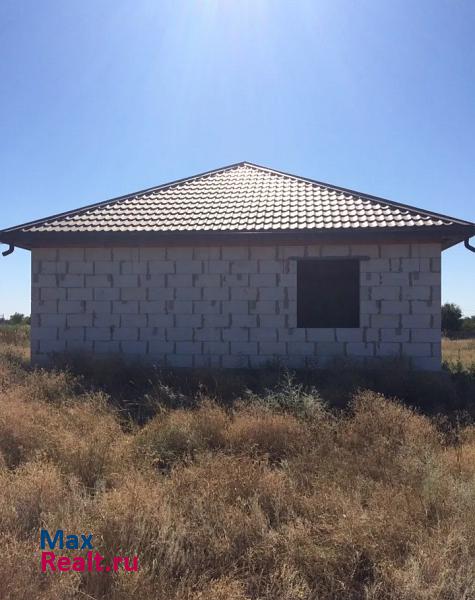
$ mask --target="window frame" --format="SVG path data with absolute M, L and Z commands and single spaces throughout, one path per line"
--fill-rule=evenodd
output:
M 297 258 L 296 276 L 297 300 L 297 328 L 302 329 L 359 329 L 361 326 L 361 271 L 360 264 L 361 260 L 367 260 L 369 257 L 350 257 L 336 256 L 334 257 L 307 257 Z M 302 265 L 310 263 L 320 263 L 333 264 L 338 262 L 343 263 L 356 264 L 355 272 L 351 275 L 354 279 L 351 292 L 352 298 L 351 302 L 356 303 L 353 317 L 349 322 L 341 321 L 339 324 L 329 316 L 327 323 L 317 316 L 313 315 L 313 320 L 308 314 L 308 307 L 304 308 L 302 301 L 302 294 L 309 293 L 308 283 L 305 288 L 302 284 L 302 277 L 307 276 L 302 272 L 304 268 Z

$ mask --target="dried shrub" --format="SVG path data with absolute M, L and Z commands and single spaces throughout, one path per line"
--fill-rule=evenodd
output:
M 228 443 L 231 450 L 238 453 L 265 454 L 273 461 L 280 461 L 300 452 L 307 447 L 309 435 L 308 429 L 292 415 L 274 413 L 269 410 L 256 407 L 242 408 L 235 413 L 227 434 Z
M 327 408 L 314 390 L 304 388 L 289 379 L 259 395 L 246 394 L 242 402 L 225 409 L 217 402 L 186 396 L 170 382 L 155 384 L 146 415 L 157 413 L 146 425 L 127 423 L 115 408 L 119 400 L 87 389 L 87 382 L 63 371 L 28 370 L 17 356 L 0 353 L 0 538 L 5 554 L 0 566 L 0 599 L 115 600 L 158 598 L 169 600 L 355 600 L 363 597 L 369 600 L 455 600 L 475 597 L 475 434 L 469 418 L 453 429 L 372 391 L 358 392 L 348 408 L 338 413 Z M 99 574 L 72 573 L 43 577 L 39 568 L 39 528 L 93 533 L 94 546 L 106 556 L 139 554 L 139 572 Z
M 65 405 L 60 409 L 44 402 L 23 400 L 17 389 L 16 393 L 8 393 L 1 399 L 0 426 L 0 449 L 8 466 L 13 467 L 42 456 L 59 465 L 65 471 L 78 477 L 86 486 L 93 488 L 97 485 L 102 485 L 112 478 L 116 472 L 126 469 L 129 458 L 127 452 L 127 440 L 114 414 L 107 409 L 100 400 L 94 399 L 81 403 Z
M 187 458 L 191 458 L 200 451 L 222 447 L 225 442 L 225 436 L 228 420 L 223 409 L 210 402 L 204 402 L 198 409 L 193 411 L 180 409 L 174 411 L 164 410 L 142 428 L 135 437 L 134 445 L 137 453 L 145 455 L 155 464 L 161 468 L 169 468 L 176 463 Z

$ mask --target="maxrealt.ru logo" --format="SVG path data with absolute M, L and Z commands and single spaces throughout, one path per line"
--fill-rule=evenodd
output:
M 138 571 L 138 556 L 131 557 L 117 556 L 112 557 L 112 562 L 105 563 L 106 558 L 95 550 L 92 542 L 93 534 L 73 534 L 65 535 L 64 530 L 57 530 L 52 537 L 47 530 L 42 529 L 40 533 L 40 547 L 42 551 L 48 547 L 51 550 L 62 549 L 87 551 L 85 556 L 72 556 L 59 555 L 52 551 L 43 551 L 41 554 L 41 568 L 42 572 L 52 571 L 67 572 L 67 571 L 86 572 L 103 572 L 118 571 L 122 565 L 125 571 Z

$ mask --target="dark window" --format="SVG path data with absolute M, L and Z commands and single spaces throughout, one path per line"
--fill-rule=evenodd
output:
M 329 328 L 333 327 L 350 328 L 358 328 L 360 308 L 359 264 L 359 260 L 337 259 L 312 259 L 297 261 L 297 326 L 303 328 Z

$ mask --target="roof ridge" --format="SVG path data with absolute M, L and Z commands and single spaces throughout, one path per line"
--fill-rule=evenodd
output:
M 445 214 L 431 211 L 410 205 L 393 201 L 386 198 L 364 193 L 351 189 L 320 181 L 267 167 L 254 163 L 246 161 L 242 164 L 264 171 L 312 184 L 320 187 L 324 187 L 368 200 L 374 203 L 382 203 L 392 207 L 398 208 L 415 213 L 419 213 L 428 217 L 435 217 L 450 221 L 454 223 L 473 226 L 475 223 L 465 220 L 455 218 Z

